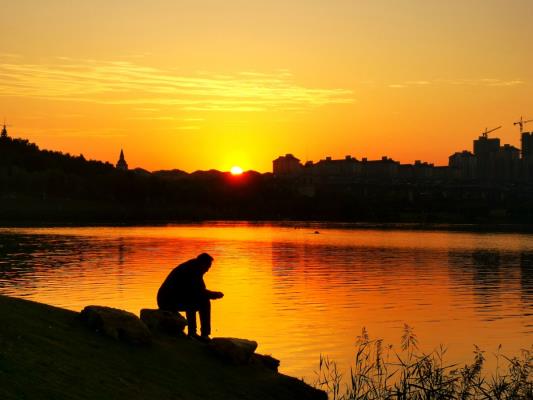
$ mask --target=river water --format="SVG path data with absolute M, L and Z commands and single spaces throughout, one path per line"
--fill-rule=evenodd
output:
M 174 266 L 202 252 L 209 252 L 216 260 L 205 278 L 208 289 L 225 292 L 225 298 L 213 302 L 213 336 L 231 336 L 257 340 L 260 345 L 258 351 L 282 359 L 280 371 L 312 381 L 321 353 L 337 361 L 341 370 L 348 368 L 353 355 L 355 340 L 365 326 L 372 338 L 380 338 L 398 347 L 405 322 L 413 327 L 423 350 L 430 351 L 442 344 L 448 348 L 446 357 L 451 362 L 471 362 L 474 343 L 485 350 L 489 359 L 501 343 L 503 354 L 514 355 L 533 344 L 533 234 L 359 229 L 343 225 L 299 224 L 210 223 L 156 227 L 8 228 L 0 229 L 0 293 L 38 301 L 78 311 L 88 304 L 108 305 L 138 313 L 141 308 L 156 308 L 155 298 L 159 285 Z

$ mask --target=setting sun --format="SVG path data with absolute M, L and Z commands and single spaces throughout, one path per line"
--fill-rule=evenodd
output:
M 241 167 L 237 166 L 233 166 L 230 171 L 232 175 L 239 175 L 243 173 L 243 169 Z

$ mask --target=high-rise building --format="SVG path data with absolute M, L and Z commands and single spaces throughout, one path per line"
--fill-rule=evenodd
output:
M 474 140 L 474 153 L 477 157 L 481 157 L 486 156 L 492 153 L 496 153 L 500 147 L 500 138 L 489 138 L 485 136 L 481 136 L 476 140 Z
M 503 147 L 502 145 L 495 156 L 494 163 L 494 178 L 498 180 L 509 181 L 513 181 L 518 179 L 520 175 L 520 150 L 517 148 L 506 143 Z
M 474 140 L 474 154 L 477 160 L 477 178 L 484 179 L 490 179 L 495 176 L 495 161 L 496 155 L 500 149 L 500 138 L 489 138 L 486 136 L 481 136 L 476 140 Z
M 521 135 L 521 143 L 522 171 L 522 175 L 525 180 L 529 181 L 533 180 L 533 132 L 523 132 Z
M 523 132 L 521 136 L 521 151 L 522 159 L 527 160 L 532 160 L 533 158 L 533 132 Z

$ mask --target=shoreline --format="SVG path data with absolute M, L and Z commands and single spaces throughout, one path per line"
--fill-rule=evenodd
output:
M 252 220 L 244 219 L 207 219 L 205 220 L 170 220 L 166 221 L 156 220 L 134 221 L 108 221 L 87 223 L 83 222 L 43 221 L 35 222 L 21 221 L 17 222 L 0 220 L 0 229 L 21 228 L 72 228 L 95 227 L 158 227 L 216 225 L 241 225 L 262 226 L 269 225 L 279 227 L 318 229 L 323 228 L 353 230 L 414 231 L 436 231 L 484 233 L 533 233 L 533 224 L 493 223 L 480 224 L 476 223 L 432 223 L 410 222 L 364 222 L 309 220 L 294 220 L 282 219 L 278 220 L 268 219 L 256 219 Z

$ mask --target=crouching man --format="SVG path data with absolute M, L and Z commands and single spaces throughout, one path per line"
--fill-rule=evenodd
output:
M 223 293 L 207 290 L 202 276 L 210 269 L 213 259 L 208 253 L 202 253 L 194 259 L 189 260 L 179 265 L 171 271 L 159 289 L 157 296 L 158 307 L 162 310 L 174 312 L 185 311 L 188 327 L 188 336 L 206 342 L 210 340 L 209 336 L 211 333 L 211 300 L 218 299 L 223 297 Z M 198 311 L 201 325 L 201 336 L 197 336 L 196 313 Z

